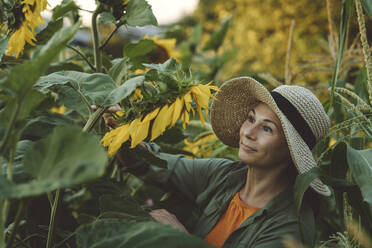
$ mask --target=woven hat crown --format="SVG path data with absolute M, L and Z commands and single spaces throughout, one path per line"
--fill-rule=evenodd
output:
M 330 120 L 323 107 L 321 103 L 315 95 L 309 90 L 303 87 L 299 86 L 294 86 L 283 85 L 272 90 L 279 93 L 289 101 L 297 110 L 305 121 L 306 121 L 315 137 L 318 143 L 327 133 L 330 126 Z

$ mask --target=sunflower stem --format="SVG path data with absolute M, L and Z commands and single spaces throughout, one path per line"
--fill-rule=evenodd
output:
M 69 45 L 66 45 L 67 48 L 69 48 L 74 51 L 81 56 L 83 60 L 84 60 L 93 71 L 96 71 L 96 69 L 90 62 L 84 54 L 77 49 Z
M 93 42 L 94 56 L 96 72 L 101 72 L 102 70 L 102 64 L 101 53 L 99 47 L 99 37 L 97 23 L 97 19 L 98 15 L 102 12 L 102 6 L 103 5 L 99 4 L 94 12 L 92 16 L 92 22 Z
M 93 114 L 91 114 L 86 124 L 83 129 L 84 132 L 90 132 L 93 128 L 94 126 L 103 114 L 107 108 L 103 107 L 99 107 Z
M 15 109 L 12 114 L 11 119 L 10 119 L 8 127 L 1 143 L 0 148 L 0 154 L 3 154 L 6 147 L 8 143 L 8 141 L 11 136 L 11 134 L 15 125 L 15 122 L 17 118 L 18 113 L 20 109 L 20 105 L 17 100 L 15 104 Z
M 48 234 L 46 248 L 50 248 L 52 245 L 53 237 L 54 233 L 54 229 L 56 217 L 56 215 L 58 207 L 62 201 L 64 192 L 64 189 L 57 189 L 56 192 L 54 200 L 54 203 L 51 212 L 50 222 L 48 232 Z
M 111 33 L 105 41 L 99 48 L 101 50 L 103 50 L 106 45 L 107 45 L 110 40 L 120 27 L 122 25 L 120 22 Z
M 11 234 L 7 243 L 7 248 L 11 248 L 13 244 L 15 236 L 16 233 L 21 219 L 21 215 L 23 211 L 25 205 L 24 200 L 21 200 L 20 204 L 17 211 L 14 222 L 14 226 L 11 232 Z

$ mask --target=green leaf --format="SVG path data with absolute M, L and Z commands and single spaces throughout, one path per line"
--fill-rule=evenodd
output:
M 212 49 L 216 51 L 218 50 L 218 49 L 221 45 L 222 44 L 225 37 L 228 29 L 231 23 L 231 17 L 224 19 L 221 23 L 221 27 L 213 33 L 212 34 L 210 38 L 206 43 L 203 49 L 204 50 Z
M 342 58 L 343 58 L 347 35 L 350 17 L 353 9 L 353 0 L 344 0 L 342 5 L 341 16 L 339 35 L 338 48 L 338 50 L 336 58 L 336 63 L 334 69 L 334 70 L 331 81 L 330 80 L 331 90 L 330 103 L 329 107 L 332 107 L 334 103 L 334 89 L 338 80 L 338 76 L 341 66 Z
M 60 19 L 55 21 L 53 20 L 48 22 L 48 25 L 43 30 L 38 33 L 36 37 L 37 43 L 37 45 L 41 45 L 46 44 L 49 39 L 59 30 L 63 27 L 63 19 Z
M 22 99 L 26 95 L 39 78 L 46 70 L 51 62 L 55 57 L 65 46 L 73 37 L 78 30 L 80 26 L 80 21 L 72 26 L 64 28 L 54 34 L 52 38 L 48 42 L 45 46 L 43 46 L 38 56 L 34 59 L 26 62 L 20 65 L 13 67 L 9 74 L 8 78 L 5 82 L 3 86 L 17 93 L 17 98 Z
M 144 66 L 151 68 L 163 73 L 170 74 L 174 73 L 180 70 L 181 68 L 181 64 L 178 63 L 173 57 L 170 58 L 162 64 L 144 64 Z
M 347 161 L 351 170 L 353 178 L 357 184 L 360 188 L 364 200 L 369 206 L 370 213 L 372 216 L 372 179 L 371 181 L 372 175 L 372 149 L 358 150 L 351 148 L 353 147 L 347 146 Z
M 49 68 L 47 69 L 46 74 L 49 74 L 60 71 L 77 71 L 82 72 L 85 70 L 79 65 L 74 63 L 68 62 L 66 62 L 62 61 L 64 62 L 59 62 L 51 64 Z
M 122 219 L 123 218 L 135 220 L 151 220 L 149 213 L 144 210 L 130 195 L 121 196 L 115 195 L 104 195 L 99 198 L 100 208 L 101 215 L 108 212 L 115 213 L 119 213 Z
M 7 49 L 8 44 L 8 40 L 6 36 L 2 37 L 0 39 L 0 62 Z
M 368 0 L 361 0 L 362 5 L 370 18 L 372 19 L 372 1 Z
M 128 58 L 120 58 L 112 61 L 113 64 L 108 73 L 110 75 L 114 82 L 117 86 L 121 85 L 122 81 L 127 79 L 129 73 L 129 69 L 133 66 L 130 63 Z
M 106 74 L 100 73 L 92 73 L 94 74 L 74 71 L 62 71 L 60 72 L 56 72 L 40 78 L 40 80 L 36 83 L 38 88 L 43 91 L 51 90 L 60 94 L 61 101 L 69 108 L 73 109 L 83 114 L 87 114 L 83 110 L 85 104 L 85 109 L 89 111 L 90 105 L 94 104 L 100 106 L 111 106 L 105 104 L 107 96 L 116 89 L 112 78 Z M 70 100 L 74 98 L 74 102 Z M 81 98 L 81 101 L 77 100 Z
M 134 247 L 139 248 L 146 248 L 150 247 L 155 248 L 173 247 L 182 248 L 187 248 L 191 247 L 195 248 L 210 247 L 199 238 L 189 235 L 174 228 L 157 222 L 138 222 L 126 220 L 99 220 L 90 224 L 81 226 L 76 231 L 77 244 L 79 248 L 104 248 L 108 247 L 123 248 L 130 248 Z
M 116 23 L 115 17 L 109 12 L 102 12 L 99 17 L 99 22 L 103 24 L 107 24 Z
M 128 80 L 125 82 L 120 86 L 111 91 L 107 96 L 104 102 L 99 106 L 110 106 L 114 104 L 119 102 L 129 96 L 134 92 L 136 88 L 143 85 L 144 81 L 144 76 L 138 76 Z
M 37 140 L 45 137 L 51 133 L 55 127 L 60 126 L 67 126 L 72 125 L 74 124 L 74 120 L 67 116 L 55 113 L 49 113 L 47 112 L 32 119 L 28 122 L 23 132 L 22 133 L 22 137 L 28 139 Z
M 153 40 L 147 39 L 143 39 L 136 43 L 131 43 L 127 44 L 124 48 L 124 56 L 128 57 L 132 59 L 134 58 L 143 56 L 156 49 L 157 49 L 157 47 Z
M 141 26 L 152 25 L 157 26 L 158 24 L 156 19 L 154 15 L 153 14 L 151 7 L 145 0 L 130 0 L 126 8 L 126 13 L 122 18 L 122 20 L 126 21 L 126 24 L 130 26 Z
M 98 137 L 91 133 L 82 132 L 80 127 L 69 126 L 71 127 L 58 127 L 54 129 L 53 133 L 46 138 L 38 141 L 28 150 L 24 157 L 23 162 L 25 169 L 35 178 L 27 183 L 15 184 L 0 177 L 0 199 L 9 198 L 18 198 L 34 196 L 58 189 L 68 187 L 86 182 L 94 179 L 103 175 L 108 160 L 106 153 L 101 145 Z
M 76 10 L 80 8 L 75 4 L 74 0 L 63 0 L 61 4 L 56 6 L 52 11 L 53 11 L 52 18 L 54 20 L 56 20 L 64 15 L 68 12 L 72 10 Z

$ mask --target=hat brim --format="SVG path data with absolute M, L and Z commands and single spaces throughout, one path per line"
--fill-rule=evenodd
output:
M 277 115 L 281 123 L 290 152 L 292 159 L 300 175 L 318 165 L 317 164 L 310 149 L 291 123 L 278 107 L 270 93 L 265 87 L 254 79 L 249 77 L 240 77 L 229 80 L 222 85 L 219 92 L 215 95 L 216 99 L 212 104 L 211 111 L 211 124 L 214 131 L 218 138 L 225 144 L 234 147 L 239 147 L 239 135 L 240 127 L 247 118 L 250 108 L 257 100 L 266 103 Z M 322 183 L 319 179 L 315 179 L 310 185 L 317 193 L 328 197 L 331 193 L 328 187 Z

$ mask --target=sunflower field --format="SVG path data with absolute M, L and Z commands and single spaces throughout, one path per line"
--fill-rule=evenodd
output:
M 198 216 L 195 205 L 174 190 L 155 184 L 141 172 L 132 168 L 133 161 L 121 161 L 117 155 L 119 151 L 140 158 L 156 167 L 163 168 L 166 162 L 152 152 L 142 148 L 145 142 L 156 142 L 164 152 L 194 157 L 209 158 L 220 157 L 238 161 L 236 149 L 224 145 L 213 132 L 209 120 L 210 104 L 224 79 L 240 75 L 248 75 L 259 79 L 270 89 L 282 84 L 305 85 L 317 94 L 332 122 L 329 134 L 313 150 L 319 166 L 297 177 L 295 188 L 295 201 L 299 212 L 304 194 L 314 178 L 319 178 L 332 189 L 332 197 L 321 199 L 320 213 L 317 219 L 317 247 L 372 247 L 372 49 L 369 41 L 372 37 L 372 0 L 314 1 L 201 0 L 195 14 L 167 27 L 160 27 L 159 35 L 152 35 L 150 28 L 159 25 L 147 0 L 97 0 L 89 29 L 83 25 L 79 11 L 83 11 L 74 0 L 64 0 L 51 10 L 51 18 L 45 18 L 40 14 L 48 8 L 48 0 L 0 0 L 0 247 L 80 247 L 210 247 L 200 239 L 154 221 L 148 211 L 164 207 L 176 215 L 186 228 L 192 228 Z M 316 50 L 300 40 L 318 36 L 320 49 Z M 301 241 L 288 239 L 285 247 L 303 247 Z M 260 13 L 272 13 L 275 23 L 265 18 L 255 19 Z M 319 13 L 319 19 L 316 15 L 297 18 L 307 11 Z M 310 50 L 315 51 L 308 59 L 299 59 Z M 109 113 L 115 125 L 102 118 Z M 129 30 L 136 30 L 140 35 L 132 35 Z M 301 3 L 309 4 L 309 8 L 304 10 Z

